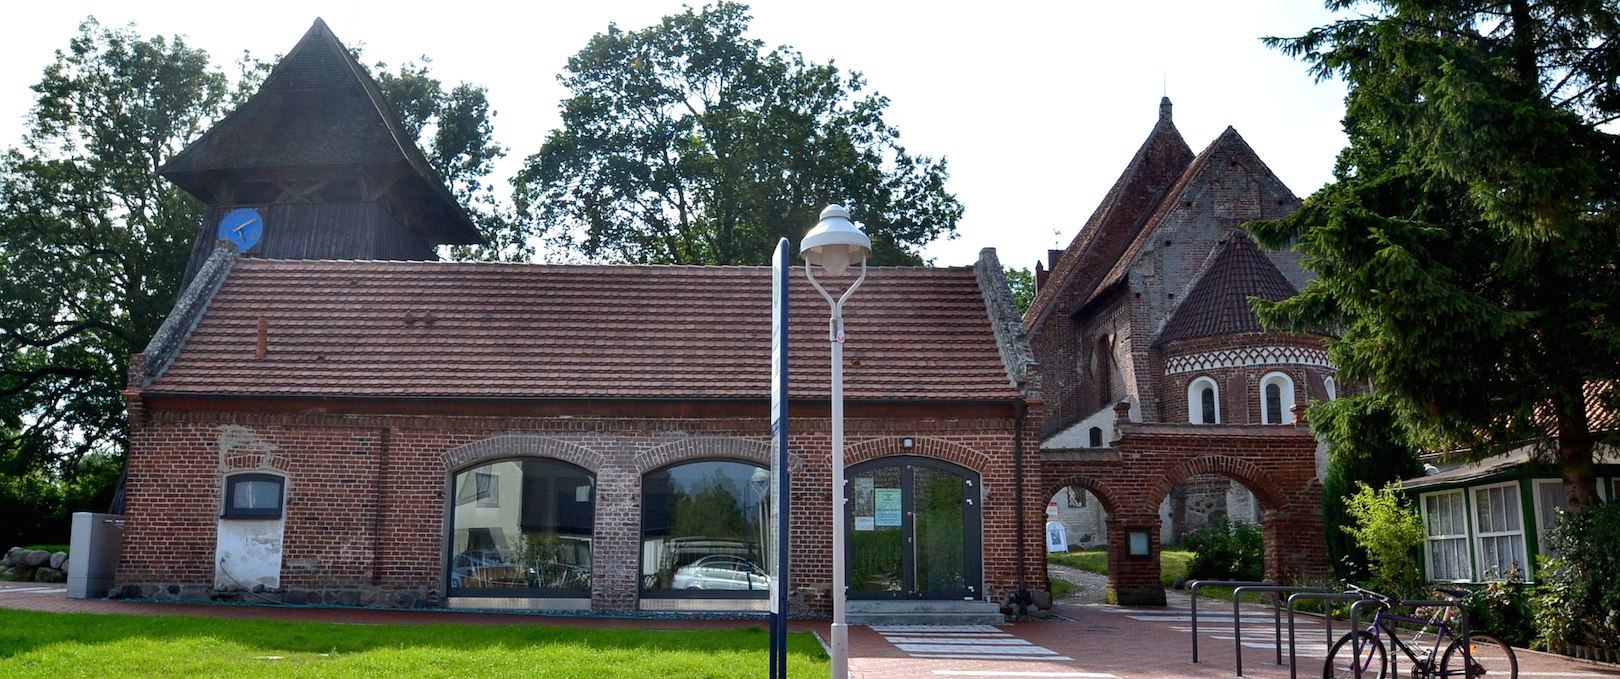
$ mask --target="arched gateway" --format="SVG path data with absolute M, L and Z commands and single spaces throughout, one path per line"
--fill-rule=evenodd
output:
M 1260 508 L 1260 521 L 1266 546 L 1264 570 L 1266 579 L 1280 583 L 1322 575 L 1327 570 L 1320 499 L 1322 486 L 1315 476 L 1317 442 L 1307 429 L 1254 425 L 1207 426 L 1186 424 L 1128 423 L 1121 419 L 1116 426 L 1118 436 L 1111 447 L 1043 450 L 1042 473 L 1045 494 L 1050 497 L 1065 487 L 1080 487 L 1096 496 L 1109 516 L 1106 523 L 1109 576 L 1109 602 L 1130 605 L 1164 605 L 1165 598 L 1160 569 L 1160 504 L 1178 484 L 1199 475 L 1218 475 L 1237 481 L 1254 493 Z

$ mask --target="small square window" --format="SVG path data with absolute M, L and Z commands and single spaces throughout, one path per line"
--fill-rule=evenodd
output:
M 282 517 L 284 478 L 278 475 L 255 473 L 249 474 L 238 474 L 227 477 L 223 518 L 250 519 L 275 519 Z

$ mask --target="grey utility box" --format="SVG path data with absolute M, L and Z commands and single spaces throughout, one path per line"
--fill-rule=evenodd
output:
M 82 512 L 73 513 L 67 584 L 67 597 L 80 599 L 105 597 L 112 585 L 122 546 L 123 515 Z

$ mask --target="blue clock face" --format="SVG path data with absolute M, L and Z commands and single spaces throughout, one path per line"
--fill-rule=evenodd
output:
M 218 229 L 218 238 L 232 242 L 243 252 L 251 249 L 258 244 L 263 234 L 264 222 L 259 212 L 252 208 L 238 208 L 230 212 L 220 221 Z

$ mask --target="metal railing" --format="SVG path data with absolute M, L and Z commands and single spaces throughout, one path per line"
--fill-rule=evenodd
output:
M 1241 622 L 1241 595 L 1248 592 L 1264 592 L 1278 594 L 1298 592 L 1302 593 L 1321 592 L 1328 591 L 1321 587 L 1305 586 L 1252 585 L 1237 587 L 1233 593 L 1233 612 L 1236 676 L 1243 676 Z M 1274 596 L 1272 602 L 1274 621 L 1276 664 L 1282 665 L 1281 603 L 1279 598 Z
M 1254 586 L 1275 586 L 1275 583 L 1259 581 L 1233 581 L 1196 580 L 1186 583 L 1191 594 L 1190 605 L 1190 610 L 1192 633 L 1192 663 L 1199 664 L 1197 589 L 1208 586 L 1224 586 L 1231 587 Z
M 1314 593 L 1300 593 L 1289 596 L 1287 603 L 1288 614 L 1289 662 L 1291 679 L 1297 679 L 1297 652 L 1295 615 L 1297 602 L 1301 600 L 1348 601 L 1360 601 L 1362 596 L 1351 593 L 1336 593 L 1323 591 Z M 1334 641 L 1333 634 L 1333 617 L 1330 603 L 1324 606 L 1326 643 L 1330 649 Z

